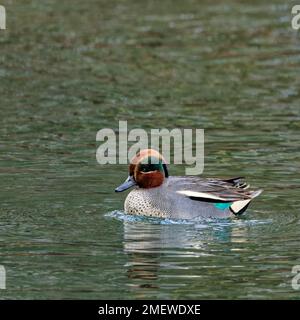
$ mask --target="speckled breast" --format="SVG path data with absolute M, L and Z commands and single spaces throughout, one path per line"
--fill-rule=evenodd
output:
M 161 217 L 165 218 L 171 216 L 171 211 L 170 204 L 167 203 L 166 199 L 163 199 L 161 192 L 161 187 L 156 187 L 158 188 L 144 189 L 138 188 L 131 191 L 126 198 L 124 206 L 126 213 L 136 215 L 142 215 L 156 217 Z

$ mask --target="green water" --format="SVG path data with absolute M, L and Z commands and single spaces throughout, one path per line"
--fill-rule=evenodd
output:
M 267 1 L 169 1 L 101 1 L 31 0 L 15 1 L 1 0 L 7 11 L 7 30 L 0 31 L 0 263 L 7 270 L 6 290 L 0 290 L 0 298 L 36 299 L 173 298 L 211 299 L 216 298 L 300 299 L 300 292 L 291 288 L 292 267 L 300 263 L 300 205 L 299 200 L 300 138 L 300 46 L 299 33 L 291 28 L 291 7 L 296 2 L 279 0 Z M 129 128 L 205 128 L 205 176 L 246 176 L 253 187 L 263 188 L 264 192 L 241 219 L 210 221 L 188 224 L 127 219 L 121 212 L 126 194 L 115 194 L 114 189 L 127 176 L 127 165 L 99 165 L 96 161 L 96 132 L 104 127 L 117 128 L 119 120 L 127 120 Z M 170 174 L 184 174 L 184 166 L 170 165 Z

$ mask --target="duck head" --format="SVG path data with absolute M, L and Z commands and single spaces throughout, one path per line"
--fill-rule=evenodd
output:
M 141 188 L 152 188 L 160 186 L 168 176 L 168 172 L 165 160 L 160 153 L 155 150 L 151 149 L 142 150 L 131 160 L 129 168 L 129 175 L 125 182 L 115 189 L 115 192 L 121 192 L 128 189 L 133 186 L 137 186 Z

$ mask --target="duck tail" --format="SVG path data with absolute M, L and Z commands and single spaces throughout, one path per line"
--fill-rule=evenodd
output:
M 263 190 L 259 190 L 251 192 L 251 196 L 250 194 L 251 199 L 235 201 L 230 207 L 231 212 L 235 215 L 240 215 L 245 212 L 245 211 L 249 205 L 252 200 L 261 194 Z

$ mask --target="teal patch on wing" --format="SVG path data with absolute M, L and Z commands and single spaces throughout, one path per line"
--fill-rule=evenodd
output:
M 228 203 L 228 202 L 226 203 L 216 203 L 214 204 L 217 209 L 223 210 L 227 209 L 231 206 L 232 202 Z

